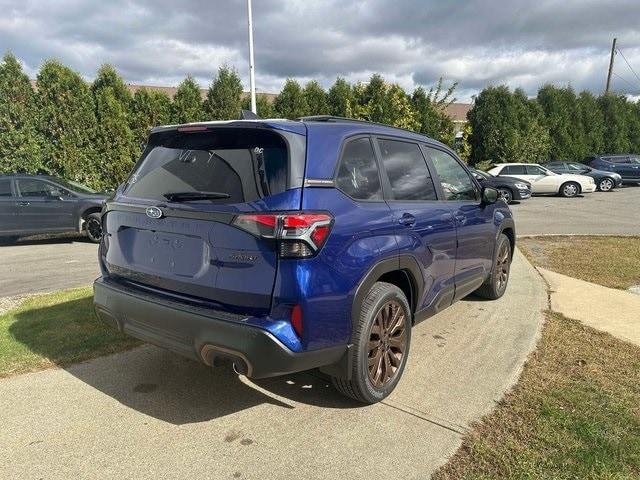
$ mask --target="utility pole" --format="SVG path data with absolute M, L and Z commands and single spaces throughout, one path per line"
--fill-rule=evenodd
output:
M 605 93 L 609 93 L 612 73 L 614 64 L 614 59 L 616 51 L 616 46 L 617 38 L 614 38 L 613 40 L 610 58 L 610 60 L 607 78 Z
M 252 0 L 247 0 L 248 16 L 248 27 L 249 49 L 250 83 L 251 111 L 255 114 L 257 114 L 256 100 L 255 83 L 254 51 L 253 44 L 253 33 L 252 10 Z

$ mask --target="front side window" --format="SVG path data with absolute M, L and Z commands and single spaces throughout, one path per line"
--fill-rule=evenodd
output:
M 21 197 L 38 197 L 57 196 L 61 195 L 61 191 L 53 185 L 43 181 L 28 179 L 18 179 L 18 188 Z
M 544 169 L 536 165 L 527 165 L 526 168 L 526 174 L 531 175 L 546 175 L 547 173 L 548 172 Z
M 394 140 L 380 139 L 379 144 L 383 166 L 388 177 L 395 200 L 418 201 L 437 200 L 435 188 L 425 160 L 418 144 Z
M 369 138 L 358 138 L 347 143 L 344 149 L 336 181 L 337 187 L 347 195 L 358 200 L 382 200 L 382 192 L 379 174 L 372 145 Z
M 466 200 L 470 200 L 474 201 L 479 200 L 478 192 L 475 184 L 460 163 L 454 157 L 447 153 L 427 146 L 427 149 L 440 180 L 445 195 L 445 199 L 455 201 Z
M 0 197 L 11 197 L 13 196 L 11 186 L 11 180 L 9 179 L 0 179 Z

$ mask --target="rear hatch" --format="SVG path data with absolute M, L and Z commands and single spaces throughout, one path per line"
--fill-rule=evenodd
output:
M 242 121 L 231 124 L 211 126 L 189 126 L 163 130 L 153 134 L 145 151 L 126 184 L 107 205 L 104 220 L 105 238 L 102 249 L 102 261 L 107 274 L 118 281 L 129 283 L 134 287 L 158 289 L 190 301 L 211 303 L 227 310 L 256 315 L 268 313 L 278 266 L 278 256 L 275 242 L 234 226 L 233 221 L 239 214 L 299 210 L 301 203 L 301 190 L 305 153 L 305 137 L 302 133 L 271 128 L 260 123 L 248 125 Z

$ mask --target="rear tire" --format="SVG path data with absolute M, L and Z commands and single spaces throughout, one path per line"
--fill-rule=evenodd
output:
M 93 213 L 88 215 L 85 221 L 85 230 L 90 241 L 94 243 L 99 243 L 102 237 L 102 232 L 101 213 Z
M 578 183 L 574 182 L 567 182 L 560 187 L 560 193 L 563 197 L 568 198 L 572 198 L 576 196 L 580 193 L 580 187 Z
M 366 404 L 376 403 L 384 399 L 394 390 L 402 375 L 408 357 L 411 334 L 412 319 L 409 304 L 402 290 L 395 285 L 383 282 L 376 282 L 363 300 L 359 317 L 353 324 L 352 342 L 353 346 L 348 353 L 352 367 L 350 380 L 338 377 L 332 377 L 333 384 L 340 393 Z
M 494 300 L 498 299 L 505 293 L 508 283 L 510 272 L 510 267 L 512 259 L 511 244 L 507 236 L 501 233 L 496 246 L 496 252 L 492 267 L 491 273 L 483 285 L 476 290 L 475 294 L 483 298 Z

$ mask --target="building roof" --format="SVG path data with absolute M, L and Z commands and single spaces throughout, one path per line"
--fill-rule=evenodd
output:
M 445 111 L 451 119 L 455 122 L 467 122 L 467 115 L 469 111 L 472 107 L 472 104 L 462 103 L 452 103 L 446 107 Z

